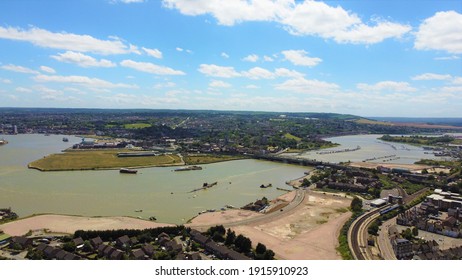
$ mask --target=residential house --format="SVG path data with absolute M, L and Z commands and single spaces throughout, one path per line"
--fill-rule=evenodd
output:
M 120 248 L 129 248 L 132 244 L 131 239 L 126 235 L 125 235 L 116 239 L 116 246 Z
M 13 244 L 18 244 L 24 249 L 33 245 L 33 239 L 24 237 L 22 236 L 15 236 L 11 238 L 10 247 L 12 247 L 15 245 Z
M 103 243 L 102 239 L 98 236 L 99 237 L 92 238 L 90 241 L 90 245 L 91 243 L 92 247 L 96 249 L 97 248 L 102 244 L 103 244 Z
M 131 252 L 131 256 L 132 258 L 137 260 L 141 260 L 145 259 L 145 252 L 141 249 L 136 249 Z
M 152 257 L 155 251 L 154 245 L 153 247 L 151 244 L 146 244 L 141 247 L 141 248 L 145 254 L 149 257 Z

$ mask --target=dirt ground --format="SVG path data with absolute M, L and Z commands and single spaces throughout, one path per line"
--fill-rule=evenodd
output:
M 412 171 L 420 171 L 424 169 L 431 169 L 432 167 L 427 165 L 407 164 L 388 163 L 384 163 L 364 162 L 354 162 L 350 164 L 350 166 L 357 167 L 361 167 L 366 168 L 375 169 L 379 166 L 381 166 L 389 168 L 403 168 L 408 169 Z
M 18 236 L 26 234 L 30 230 L 34 231 L 43 229 L 47 229 L 49 232 L 56 233 L 67 233 L 72 234 L 77 230 L 98 230 L 121 229 L 141 229 L 168 226 L 174 226 L 169 224 L 164 224 L 128 217 L 85 217 L 75 216 L 53 215 L 40 215 L 18 220 L 8 223 L 0 225 L 0 229 L 12 236 Z
M 280 259 L 299 260 L 336 260 L 341 258 L 335 249 L 338 245 L 338 237 L 340 230 L 343 225 L 349 218 L 351 214 L 346 208 L 349 207 L 351 200 L 337 195 L 317 193 L 318 192 L 307 191 L 305 198 L 301 205 L 286 215 L 281 216 L 268 221 L 241 226 L 236 226 L 231 228 L 238 234 L 242 234 L 250 238 L 255 246 L 259 242 L 265 245 L 276 253 L 276 258 Z M 225 221 L 235 221 L 248 218 L 245 213 L 250 211 L 238 210 L 233 210 L 222 213 L 205 213 L 192 220 L 192 225 L 213 224 L 218 224 Z M 289 193 L 279 197 L 279 200 L 286 199 L 292 199 L 294 193 Z M 262 214 L 250 212 L 249 216 L 262 215 Z

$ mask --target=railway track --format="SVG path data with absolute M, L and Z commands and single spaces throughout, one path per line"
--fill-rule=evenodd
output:
M 369 212 L 364 214 L 355 220 L 349 229 L 348 236 L 348 243 L 351 250 L 354 258 L 358 260 L 365 260 L 366 258 L 361 249 L 366 249 L 367 244 L 361 244 L 360 239 L 364 236 L 364 232 L 368 227 L 371 222 L 379 215 L 380 210 L 384 209 L 386 207 L 382 207 Z

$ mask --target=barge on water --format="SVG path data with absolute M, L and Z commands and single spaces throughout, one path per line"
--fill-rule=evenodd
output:
M 135 174 L 139 171 L 138 170 L 125 168 L 121 168 L 119 171 L 120 173 L 131 174 Z
M 198 170 L 202 170 L 202 167 L 194 165 L 195 166 L 190 166 L 176 169 L 173 171 L 185 171 Z

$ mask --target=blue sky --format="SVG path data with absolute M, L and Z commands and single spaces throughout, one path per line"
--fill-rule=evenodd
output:
M 107 0 L 50 1 L 2 0 L 0 6 L 0 107 L 53 107 L 247 110 L 290 112 L 325 112 L 346 113 L 365 116 L 462 117 L 462 5 L 460 1 L 414 0 L 368 1 L 219 0 Z

